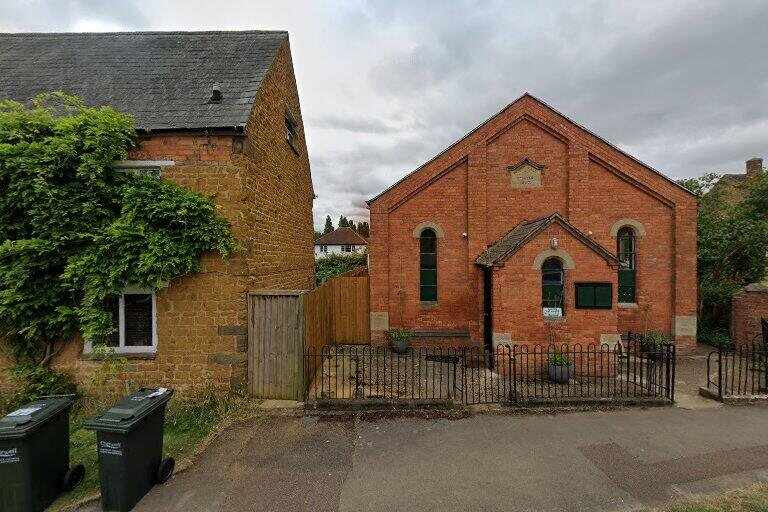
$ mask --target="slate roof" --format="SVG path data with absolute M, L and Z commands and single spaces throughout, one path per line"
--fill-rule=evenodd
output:
M 315 240 L 315 245 L 367 245 L 367 240 L 349 227 L 342 227 L 328 233 Z
M 557 223 L 604 259 L 611 265 L 619 266 L 620 262 L 611 252 L 579 230 L 558 213 L 554 213 L 548 216 L 533 220 L 523 222 L 508 232 L 483 252 L 476 260 L 476 264 L 486 267 L 498 265 L 516 252 L 539 233 L 553 223 Z
M 40 92 L 61 90 L 80 96 L 91 106 L 109 105 L 133 115 L 138 129 L 145 130 L 192 129 L 244 127 L 257 92 L 281 45 L 289 36 L 283 31 L 210 32 L 55 33 L 0 33 L 0 99 L 28 100 Z M 221 103 L 209 103 L 214 82 L 220 84 L 223 97 Z

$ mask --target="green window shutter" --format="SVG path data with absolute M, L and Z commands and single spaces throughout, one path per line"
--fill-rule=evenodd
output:
M 436 270 L 432 269 L 422 269 L 420 272 L 421 286 L 437 286 L 437 274 Z
M 576 305 L 578 308 L 593 309 L 608 309 L 612 308 L 612 285 L 609 283 L 576 283 Z
M 636 271 L 632 269 L 620 269 L 618 275 L 618 301 L 625 303 L 632 303 L 636 301 Z
M 576 284 L 576 294 L 577 306 L 584 308 L 590 308 L 595 306 L 595 290 L 592 285 L 580 284 Z
M 422 285 L 420 288 L 420 301 L 430 301 L 432 302 L 437 301 L 437 287 L 429 285 Z
M 612 308 L 612 286 L 608 283 L 601 284 L 595 285 L 594 289 L 595 303 L 595 307 L 604 308 Z

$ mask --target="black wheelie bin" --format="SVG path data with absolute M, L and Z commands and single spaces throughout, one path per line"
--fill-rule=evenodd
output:
M 69 414 L 75 397 L 68 395 L 42 398 L 15 411 L 0 419 L 0 512 L 42 512 L 62 493 L 70 490 L 82 481 L 85 468 L 81 465 L 70 468 L 69 453 Z
M 144 388 L 124 398 L 113 406 L 85 423 L 85 428 L 96 431 L 102 507 L 106 511 L 129 512 L 155 484 L 166 482 L 174 470 L 174 459 L 163 459 L 163 437 L 166 406 L 174 391 L 166 388 L 148 389 Z

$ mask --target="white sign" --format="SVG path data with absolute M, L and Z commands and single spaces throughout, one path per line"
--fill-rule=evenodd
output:
M 560 308 L 544 307 L 542 308 L 543 312 L 543 316 L 546 318 L 561 318 L 562 316 L 562 309 Z
M 28 416 L 42 409 L 42 406 L 35 406 L 31 407 L 19 409 L 7 415 L 10 417 Z

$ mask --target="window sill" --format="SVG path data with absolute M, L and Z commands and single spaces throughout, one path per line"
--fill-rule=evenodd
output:
M 636 303 L 622 303 L 621 302 L 617 303 L 618 308 L 627 309 L 634 309 L 638 308 L 638 304 Z
M 156 351 L 148 348 L 146 351 L 139 352 L 135 351 L 116 351 L 105 353 L 83 352 L 81 359 L 86 360 L 101 361 L 113 358 L 138 359 L 141 360 L 154 360 L 157 354 Z
M 554 323 L 552 324 L 565 322 L 566 318 L 567 317 L 563 316 L 561 317 L 553 317 L 551 318 L 543 317 L 544 322 L 547 323 Z
M 420 301 L 420 307 L 423 309 L 433 309 L 437 308 L 439 302 L 435 301 Z

